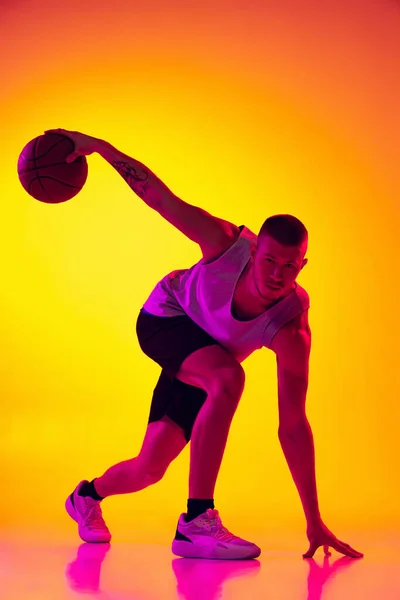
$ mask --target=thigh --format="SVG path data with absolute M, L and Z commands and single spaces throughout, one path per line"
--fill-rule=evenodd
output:
M 207 397 L 207 393 L 203 389 L 184 383 L 176 378 L 171 379 L 163 369 L 153 393 L 150 410 L 149 419 L 149 423 L 155 422 L 167 417 L 183 430 L 186 440 L 190 441 L 193 426 L 199 412 Z
M 136 328 L 139 344 L 144 353 L 161 366 L 163 370 L 172 380 L 180 368 L 184 360 L 200 348 L 219 345 L 217 341 L 213 338 L 186 315 L 182 315 L 174 317 L 160 317 L 146 314 L 141 311 L 137 320 Z
M 201 388 L 209 394 L 213 394 L 223 389 L 229 392 L 240 396 L 243 390 L 245 381 L 245 376 L 243 368 L 233 355 L 219 345 L 214 345 L 201 348 L 189 355 L 183 362 L 175 378 L 187 384 Z

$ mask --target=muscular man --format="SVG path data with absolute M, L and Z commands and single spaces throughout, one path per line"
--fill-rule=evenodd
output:
M 101 476 L 90 481 L 81 481 L 66 502 L 67 513 L 77 522 L 80 538 L 88 542 L 110 542 L 111 535 L 103 519 L 100 502 L 108 496 L 135 492 L 160 481 L 169 465 L 191 440 L 188 511 L 180 516 L 171 549 L 175 555 L 187 557 L 232 559 L 258 557 L 261 551 L 257 545 L 232 534 L 223 524 L 214 504 L 214 490 L 232 420 L 244 388 L 245 376 L 240 363 L 256 349 L 267 347 L 276 354 L 277 364 L 279 412 L 279 439 L 304 509 L 310 546 L 304 557 L 311 557 L 321 545 L 329 555 L 329 546 L 355 559 L 364 555 L 337 539 L 321 520 L 317 497 L 313 437 L 305 412 L 311 338 L 308 320 L 309 298 L 307 292 L 296 283 L 296 278 L 307 262 L 305 256 L 308 240 L 307 230 L 295 216 L 275 215 L 266 220 L 257 236 L 245 226 L 238 227 L 180 199 L 143 164 L 119 151 L 106 142 L 78 132 L 56 129 L 45 133 L 60 133 L 73 140 L 75 148 L 68 161 L 97 152 L 114 167 L 140 198 L 186 236 L 200 246 L 203 258 L 191 268 L 168 273 L 156 286 L 140 312 L 137 322 L 137 335 L 142 351 L 161 366 L 161 373 L 153 394 L 148 426 L 139 455 L 111 467 Z

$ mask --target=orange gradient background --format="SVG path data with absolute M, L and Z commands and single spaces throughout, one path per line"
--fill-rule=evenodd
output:
M 311 0 L 205 1 L 198 3 L 163 0 L 142 3 L 126 0 L 105 7 L 100 2 L 71 0 L 64 9 L 52 0 L 2 2 L 0 36 L 2 89 L 0 98 L 1 130 L 1 370 L 2 374 L 0 526 L 25 532 L 56 530 L 62 536 L 77 535 L 63 509 L 64 499 L 80 480 L 101 475 L 110 465 L 136 455 L 140 448 L 159 367 L 141 353 L 134 330 L 138 311 L 159 279 L 173 269 L 189 267 L 201 258 L 198 248 L 148 207 L 131 190 L 115 170 L 98 155 L 90 156 L 87 185 L 71 202 L 48 206 L 31 198 L 20 185 L 16 169 L 18 155 L 27 142 L 47 129 L 60 127 L 84 132 L 108 141 L 123 152 L 145 163 L 180 197 L 238 225 L 245 224 L 256 233 L 267 216 L 285 212 L 298 216 L 309 229 L 309 263 L 297 279 L 311 296 L 310 320 L 313 336 L 307 411 L 314 435 L 320 505 L 325 523 L 339 536 L 344 529 L 400 526 L 398 462 L 399 458 L 398 276 L 399 252 L 399 108 L 400 10 L 395 1 L 349 0 L 319 3 Z M 275 356 L 265 349 L 246 359 L 247 385 L 232 428 L 216 492 L 216 505 L 227 525 L 245 537 L 288 527 L 304 532 L 305 523 L 300 501 L 278 441 L 277 386 Z M 162 482 L 138 494 L 113 498 L 104 502 L 104 512 L 115 539 L 170 543 L 178 515 L 187 505 L 188 447 L 170 468 Z

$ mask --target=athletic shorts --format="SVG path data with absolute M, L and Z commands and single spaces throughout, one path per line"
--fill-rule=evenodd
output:
M 220 344 L 186 315 L 171 317 L 161 317 L 152 315 L 141 309 L 137 321 L 136 330 L 140 346 L 143 352 L 163 368 L 153 393 L 148 423 L 160 420 L 163 416 L 167 416 L 184 430 L 185 439 L 189 442 L 196 418 L 207 397 L 205 390 L 187 384 L 180 381 L 175 377 L 184 361 L 190 354 L 203 347 Z

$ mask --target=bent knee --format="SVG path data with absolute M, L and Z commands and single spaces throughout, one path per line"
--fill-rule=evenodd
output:
M 217 369 L 208 385 L 208 393 L 211 395 L 216 395 L 239 400 L 243 391 L 245 383 L 245 371 L 239 363 L 232 363 L 231 365 Z
M 164 476 L 167 470 L 169 465 L 162 464 L 158 465 L 151 465 L 147 464 L 147 461 L 140 461 L 140 457 L 138 457 L 137 460 L 139 462 L 138 466 L 140 471 L 141 477 L 145 481 L 146 485 L 151 485 L 160 481 Z
M 147 470 L 145 475 L 146 481 L 148 485 L 152 485 L 160 481 L 164 476 L 167 470 L 167 467 L 163 468 L 157 469 L 149 469 Z

